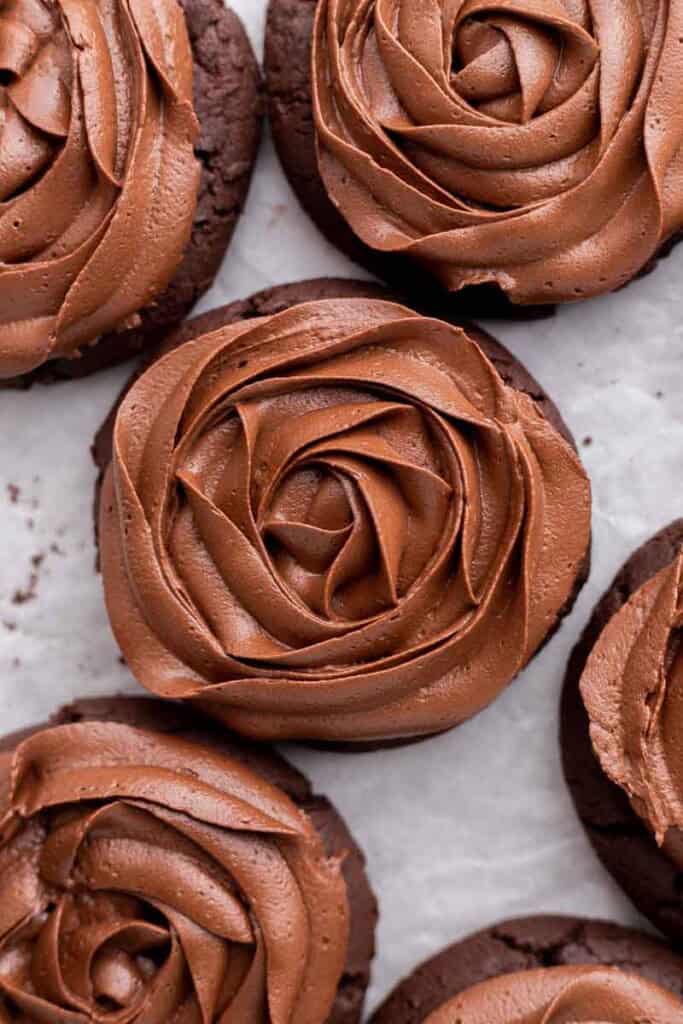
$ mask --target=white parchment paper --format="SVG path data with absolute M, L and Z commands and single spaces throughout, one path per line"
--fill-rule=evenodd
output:
M 576 436 L 594 486 L 594 556 L 591 580 L 559 635 L 492 707 L 451 734 L 404 750 L 352 756 L 297 750 L 290 755 L 339 806 L 367 853 L 371 876 L 382 905 L 371 1003 L 373 1007 L 406 972 L 447 943 L 505 916 L 550 910 L 607 917 L 634 924 L 638 916 L 593 855 L 578 824 L 561 775 L 557 737 L 558 700 L 567 656 L 597 597 L 634 547 L 683 511 L 683 326 L 681 320 L 682 246 L 653 273 L 616 295 L 564 309 L 552 320 L 526 324 L 497 324 L 492 329 L 527 365 L 556 400 Z M 124 368 L 80 382 L 0 395 L 0 732 L 42 720 L 69 698 L 138 689 L 120 660 L 106 620 L 99 578 L 93 572 L 92 508 L 94 473 L 88 450 L 94 434 L 129 370 Z M 323 274 L 362 277 L 361 273 L 325 243 L 296 204 L 266 138 L 248 204 L 218 281 L 201 308 L 209 308 L 275 284 Z M 266 0 L 233 0 L 261 54 Z

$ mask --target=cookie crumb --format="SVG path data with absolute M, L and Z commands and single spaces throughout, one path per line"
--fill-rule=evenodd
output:
M 5 629 L 9 632 L 14 632 L 17 628 L 17 623 L 6 619 L 3 623 Z
M 17 504 L 19 500 L 21 494 L 21 490 L 17 485 L 12 483 L 8 483 L 6 489 L 8 494 L 9 500 L 11 504 Z
M 14 593 L 12 599 L 13 604 L 19 606 L 23 605 L 37 598 L 36 590 L 38 583 L 38 573 L 32 572 L 29 577 L 28 585 L 24 588 L 18 588 Z
M 585 447 L 588 447 L 592 445 L 593 441 L 593 440 L 592 436 L 588 435 L 583 438 L 583 442 L 582 442 Z

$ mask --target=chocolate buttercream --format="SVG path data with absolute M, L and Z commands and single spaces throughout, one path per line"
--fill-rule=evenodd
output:
M 171 280 L 190 235 L 199 181 L 199 165 L 193 154 L 198 128 L 192 105 L 192 55 L 184 16 L 176 0 L 5 0 L 0 7 L 1 137 L 0 174 L 0 379 L 34 370 L 49 359 L 73 355 L 106 332 L 133 325 L 140 310 L 149 305 Z
M 683 869 L 683 646 L 683 625 L 683 553 L 633 594 L 607 625 L 594 647 L 581 679 L 581 691 L 590 719 L 590 733 L 594 749 L 606 774 L 628 794 L 635 809 L 654 834 L 657 840 Z
M 456 725 L 488 704 L 525 664 L 556 624 L 573 588 L 589 542 L 591 489 L 575 453 L 524 394 L 507 387 L 479 347 L 460 329 L 381 300 L 347 299 L 308 303 L 274 316 L 230 325 L 180 347 L 150 367 L 126 395 L 115 423 L 113 457 L 102 491 L 100 538 L 105 593 L 113 629 L 131 669 L 142 684 L 161 696 L 196 700 L 239 731 L 252 736 L 353 741 L 424 735 Z
M 640 976 L 609 967 L 578 966 L 545 968 L 503 975 L 479 984 L 458 996 L 427 1017 L 424 1024 L 570 1024 L 631 1024 L 641 1021 L 651 1024 L 678 1024 L 682 1013 L 680 1001 L 670 993 Z
M 450 290 L 495 281 L 515 303 L 543 303 L 574 300 L 613 290 L 633 278 L 683 224 L 683 126 L 678 112 L 683 101 L 683 5 L 677 0 L 647 0 L 640 4 L 606 0 L 439 0 L 320 0 L 314 29 L 312 76 L 319 168 L 329 196 L 361 240 L 375 250 L 415 257 Z
M 344 967 L 349 931 L 349 910 L 339 862 L 326 859 L 321 840 L 309 819 L 286 795 L 240 763 L 194 743 L 124 725 L 92 722 L 50 728 L 34 734 L 9 753 L 0 755 L 0 1021 L 138 1024 L 264 1024 L 323 1024 L 330 1012 Z

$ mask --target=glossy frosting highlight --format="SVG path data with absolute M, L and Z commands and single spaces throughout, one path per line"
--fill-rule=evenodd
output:
M 94 1024 L 325 1024 L 344 968 L 348 942 L 349 910 L 339 862 L 326 859 L 320 838 L 308 818 L 280 791 L 234 759 L 178 738 L 117 724 L 91 722 L 43 729 L 0 758 L 0 1021 Z
M 543 303 L 574 300 L 615 289 L 630 280 L 653 258 L 663 243 L 683 227 L 683 125 L 678 115 L 683 99 L 683 3 L 679 0 L 646 0 L 641 4 L 607 0 L 499 0 L 321 0 L 317 9 L 312 58 L 313 99 L 320 171 L 329 196 L 361 240 L 373 249 L 415 257 L 450 290 L 495 281 L 515 303 Z
M 677 1024 L 681 1019 L 681 1003 L 675 996 L 638 975 L 608 967 L 576 966 L 538 969 L 503 975 L 476 986 L 450 1001 L 426 1018 L 424 1024 L 571 1024 L 633 1024 L 638 1021 L 654 1024 Z
M 5 0 L 0 7 L 0 284 L 0 379 L 22 374 L 54 358 L 73 355 L 105 333 L 135 325 L 140 310 L 149 305 L 171 280 L 190 235 L 199 183 L 199 165 L 193 153 L 199 129 L 192 108 L 192 56 L 184 15 L 176 0 Z
M 605 627 L 590 656 L 581 680 L 581 691 L 589 716 L 592 743 L 603 769 L 611 779 L 627 792 L 636 811 L 675 860 L 683 868 L 683 624 L 683 597 L 682 584 L 683 558 L 682 554 L 635 592 Z
M 115 425 L 113 462 L 104 480 L 99 537 L 106 597 L 113 629 L 130 667 L 141 683 L 161 696 L 194 699 L 239 731 L 261 738 L 299 738 L 350 741 L 425 735 L 449 728 L 482 709 L 507 685 L 544 641 L 573 592 L 590 538 L 590 488 L 579 459 L 526 395 L 507 386 L 479 347 L 461 330 L 382 300 L 350 299 L 303 304 L 279 315 L 232 325 L 181 346 L 149 368 L 124 399 Z

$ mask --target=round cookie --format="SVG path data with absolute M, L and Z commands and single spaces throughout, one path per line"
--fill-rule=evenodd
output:
M 557 916 L 538 916 L 502 922 L 456 943 L 425 963 L 399 985 L 370 1019 L 370 1024 L 421 1024 L 433 1011 L 471 987 L 498 976 L 539 968 L 587 965 L 615 966 L 640 975 L 683 999 L 683 958 L 655 939 L 637 931 L 614 924 L 578 918 Z
M 427 295 L 440 289 L 433 276 L 416 261 L 397 253 L 383 252 L 364 243 L 354 231 L 328 194 L 319 169 L 312 102 L 311 57 L 314 18 L 317 4 L 316 0 L 269 0 L 265 39 L 265 65 L 268 106 L 274 141 L 285 173 L 302 205 L 328 240 L 358 264 L 408 294 Z M 527 319 L 551 315 L 555 308 L 552 297 L 538 296 L 521 304 L 510 301 L 500 286 L 488 284 L 467 284 L 462 290 L 451 293 L 449 300 L 454 314 L 464 316 Z M 660 239 L 651 252 L 628 272 L 617 276 L 611 290 L 618 290 L 631 280 L 645 275 L 654 269 L 658 260 L 667 256 L 683 235 L 683 231 L 675 228 L 680 219 L 679 213 L 672 218 L 674 225 L 667 236 Z M 417 67 L 427 59 L 415 44 L 415 51 L 397 56 L 402 47 L 392 43 L 392 58 L 397 62 L 393 69 L 410 67 L 409 82 L 420 82 Z M 437 129 L 438 121 L 432 124 L 430 103 L 426 102 L 420 108 L 428 111 L 425 123 L 413 114 L 418 128 L 417 140 L 421 140 L 420 129 L 426 132 L 424 147 L 424 165 L 415 157 L 418 175 L 424 171 L 430 177 L 429 132 Z M 498 166 L 486 161 L 487 142 L 479 142 L 474 165 L 482 159 L 481 167 L 490 169 L 494 182 L 500 174 L 502 190 L 508 165 Z M 394 114 L 392 103 L 400 109 L 403 100 L 392 96 L 391 104 L 383 94 L 385 86 L 382 73 L 377 73 L 377 82 L 373 83 L 386 106 L 388 119 Z M 448 156 L 435 156 L 434 166 L 445 165 L 435 172 L 436 180 L 449 192 Z M 502 73 L 508 55 L 503 55 L 500 64 L 483 67 L 483 78 L 490 87 Z M 491 46 L 487 40 L 486 45 L 472 42 L 473 54 L 457 54 L 473 64 L 464 70 L 469 71 L 477 64 L 476 56 Z M 471 203 L 472 210 L 497 209 L 497 202 L 475 197 Z M 585 287 L 574 287 L 563 301 L 576 301 L 584 297 Z M 567 126 L 547 137 L 551 139 L 566 138 Z M 370 156 L 370 162 L 382 167 L 386 155 Z M 424 229 L 428 236 L 431 232 L 417 225 L 419 218 L 410 227 L 418 237 Z M 388 233 L 393 226 L 393 219 L 387 216 L 382 229 Z M 421 30 L 412 25 L 406 31 L 416 39 Z M 408 174 L 406 192 L 415 187 L 415 180 Z M 550 167 L 566 166 L 559 157 L 557 163 L 549 159 Z M 422 211 L 425 220 L 431 224 L 433 213 Z M 584 102 L 579 109 L 590 110 L 592 101 Z M 538 144 L 545 133 L 539 131 L 533 138 Z M 519 208 L 520 201 L 510 201 L 510 208 Z M 527 129 L 533 127 L 533 118 L 523 126 Z M 466 153 L 459 171 L 468 164 Z M 368 183 L 364 183 L 357 191 L 360 196 Z M 510 73 L 517 79 L 518 70 L 514 67 Z M 525 167 L 519 166 L 514 173 L 523 173 Z M 540 291 L 545 291 L 550 282 L 545 281 Z M 536 200 L 535 196 L 528 204 L 533 209 Z M 569 157 L 569 163 L 578 157 L 576 153 Z M 481 21 L 485 22 L 488 12 L 483 12 Z M 410 162 L 410 145 L 405 148 Z M 358 139 L 352 137 L 350 143 L 352 147 Z M 672 193 L 676 194 L 677 185 L 672 185 Z M 342 181 L 346 184 L 345 174 L 340 174 Z M 510 142 L 515 149 L 520 142 Z M 477 241 L 471 243 L 476 253 Z M 354 39 L 354 47 L 359 48 L 360 44 Z M 567 157 L 567 151 L 562 151 L 561 157 Z M 425 75 L 425 68 L 420 68 L 420 74 Z M 380 206 L 382 200 L 373 196 Z M 548 180 L 554 177 L 551 169 Z M 488 269 L 483 259 L 483 270 Z M 540 51 L 534 51 L 538 60 Z M 509 116 L 502 114 L 503 122 Z M 436 144 L 435 153 L 441 153 Z M 570 78 L 574 71 L 567 71 Z M 578 92 L 572 99 L 579 99 Z M 503 160 L 510 161 L 509 154 Z
M 0 382 L 0 388 L 26 388 L 37 382 L 47 383 L 84 377 L 122 362 L 159 343 L 164 334 L 183 320 L 204 292 L 210 288 L 221 265 L 248 193 L 260 139 L 263 103 L 260 71 L 249 40 L 239 17 L 221 0 L 179 0 L 185 13 L 194 60 L 194 106 L 201 133 L 195 150 L 201 166 L 200 186 L 191 237 L 181 263 L 166 290 L 142 313 L 139 327 L 107 334 L 76 358 L 58 358 L 20 377 Z
M 408 304 L 424 314 L 445 320 L 456 325 L 463 322 L 454 315 L 447 298 L 441 292 L 419 302 L 372 282 L 338 278 L 320 278 L 276 286 L 192 318 L 173 331 L 167 332 L 156 348 L 151 350 L 144 366 L 182 344 L 208 332 L 229 324 L 260 316 L 269 316 L 301 303 L 333 298 L 379 298 Z M 498 341 L 478 326 L 467 323 L 467 331 L 478 343 L 495 366 L 505 383 L 528 394 L 559 433 L 576 449 L 576 443 L 557 406 L 522 363 Z M 95 437 L 92 449 L 93 458 L 101 476 L 110 462 L 113 425 L 120 401 L 142 371 L 135 370 Z
M 18 744 L 43 728 L 85 722 L 117 723 L 180 738 L 207 747 L 236 760 L 280 789 L 310 818 L 321 837 L 328 858 L 341 858 L 343 876 L 346 882 L 350 911 L 350 932 L 347 959 L 334 1006 L 325 1024 L 360 1024 L 375 948 L 375 931 L 378 915 L 377 904 L 365 871 L 365 858 L 340 815 L 326 798 L 314 793 L 308 780 L 281 756 L 267 747 L 253 744 L 228 733 L 197 711 L 171 703 L 148 698 L 116 697 L 78 700 L 57 712 L 48 723 L 0 739 L 0 753 L 12 750 Z
M 585 630 L 570 659 L 564 685 L 561 709 L 561 743 L 564 773 L 582 824 L 600 860 L 645 916 L 664 933 L 676 941 L 683 941 L 683 893 L 680 870 L 660 847 L 632 806 L 625 792 L 604 773 L 594 753 L 589 732 L 589 718 L 578 687 L 589 656 L 606 625 L 638 589 L 672 561 L 683 545 L 683 518 L 667 526 L 638 549 L 624 565 L 595 609 Z
M 401 296 L 381 286 L 370 283 L 343 279 L 328 279 L 324 278 L 275 287 L 220 309 L 213 310 L 187 322 L 169 336 L 152 358 L 162 355 L 202 334 L 226 325 L 258 316 L 271 316 L 299 303 L 332 298 L 380 298 L 401 302 Z M 468 324 L 467 329 L 490 359 L 506 384 L 529 395 L 554 429 L 575 448 L 574 440 L 557 407 L 523 365 L 503 346 L 480 328 Z M 95 492 L 95 522 L 97 531 L 102 478 L 111 460 L 113 429 L 119 404 L 137 377 L 137 372 L 127 384 L 96 436 L 91 451 L 99 472 Z M 420 736 L 393 740 L 358 742 L 324 742 L 306 741 L 311 744 L 346 752 L 366 752 L 421 742 L 427 737 Z M 590 568 L 590 551 L 588 551 L 578 574 L 573 592 L 544 642 L 548 642 L 572 607 L 588 575 Z M 442 295 L 439 303 L 420 310 L 424 314 L 455 322 L 449 314 L 448 299 Z
M 264 61 L 268 110 L 274 142 L 287 178 L 301 204 L 327 239 L 353 261 L 409 296 L 419 296 L 427 305 L 444 302 L 444 294 L 431 277 L 415 263 L 403 257 L 379 253 L 364 244 L 352 230 L 328 196 L 318 169 L 311 97 L 311 42 L 316 0 L 270 0 L 267 14 Z M 447 298 L 450 316 L 525 319 L 552 316 L 552 307 L 532 306 L 521 308 L 510 303 L 500 289 L 491 285 L 479 285 Z

